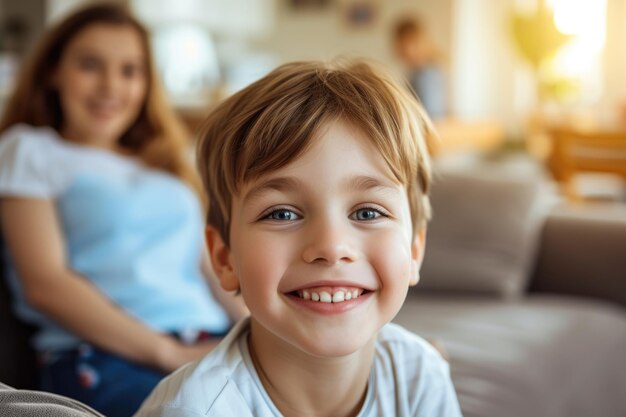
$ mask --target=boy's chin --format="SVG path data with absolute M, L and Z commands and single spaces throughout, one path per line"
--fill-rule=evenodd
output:
M 321 339 L 314 340 L 300 345 L 299 349 L 304 352 L 313 357 L 320 358 L 339 358 L 353 355 L 368 349 L 374 343 L 375 335 L 368 338 L 363 336 L 355 338 L 348 336 L 344 338 L 335 338 L 335 340 Z

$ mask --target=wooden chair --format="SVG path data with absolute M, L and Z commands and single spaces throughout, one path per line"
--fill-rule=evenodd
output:
M 552 151 L 548 159 L 548 165 L 555 179 L 562 185 L 567 197 L 573 200 L 580 200 L 582 197 L 574 182 L 575 175 L 582 173 L 608 173 L 618 175 L 626 180 L 626 130 L 619 131 L 581 130 L 558 128 L 549 132 L 552 140 Z

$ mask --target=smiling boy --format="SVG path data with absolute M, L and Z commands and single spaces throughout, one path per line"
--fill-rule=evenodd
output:
M 198 146 L 199 167 L 209 199 L 206 239 L 215 271 L 225 290 L 240 290 L 252 316 L 238 324 L 211 354 L 176 371 L 156 388 L 140 410 L 139 416 L 461 416 L 446 362 L 427 342 L 390 322 L 399 310 L 411 285 L 416 285 L 424 247 L 425 225 L 429 215 L 428 193 L 430 177 L 425 139 L 430 124 L 416 101 L 386 73 L 362 62 L 328 63 L 304 62 L 284 65 L 222 103 L 207 119 Z

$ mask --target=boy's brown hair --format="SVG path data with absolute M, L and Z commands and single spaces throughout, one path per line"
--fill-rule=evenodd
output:
M 431 124 L 424 111 L 409 91 L 386 72 L 364 61 L 337 61 L 328 63 L 312 61 L 283 64 L 263 78 L 225 100 L 207 118 L 200 133 L 197 148 L 197 163 L 208 199 L 208 224 L 217 229 L 225 243 L 229 244 L 232 198 L 246 182 L 283 167 L 303 154 L 319 132 L 328 122 L 339 119 L 360 130 L 380 152 L 393 176 L 406 187 L 412 217 L 413 233 L 431 217 L 428 196 L 431 177 L 426 139 L 432 134 Z M 350 156 L 346 154 L 346 164 Z

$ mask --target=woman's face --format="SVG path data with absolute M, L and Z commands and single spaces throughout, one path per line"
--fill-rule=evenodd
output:
M 53 84 L 58 92 L 63 115 L 61 134 L 66 139 L 92 146 L 111 149 L 115 148 L 120 137 L 136 119 L 145 100 L 148 82 L 146 56 L 141 36 L 133 26 L 98 23 L 84 29 L 67 44 L 53 78 Z

